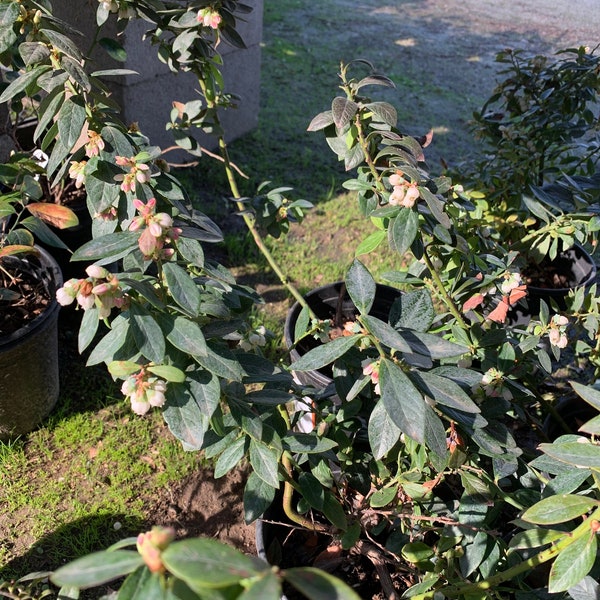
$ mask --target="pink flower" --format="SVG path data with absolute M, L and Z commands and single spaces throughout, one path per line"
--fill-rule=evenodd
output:
M 100 151 L 104 150 L 105 146 L 104 140 L 102 138 L 97 132 L 88 129 L 88 141 L 85 146 L 86 155 L 89 157 L 98 156 Z
M 197 16 L 197 20 L 202 23 L 203 27 L 209 27 L 213 29 L 218 29 L 222 21 L 222 18 L 219 13 L 211 8 L 204 8 L 199 11 Z
M 163 406 L 166 400 L 165 394 L 167 390 L 167 382 L 150 375 L 143 366 L 139 372 L 128 377 L 123 383 L 121 388 L 121 392 L 130 399 L 132 409 L 136 414 L 143 415 L 147 413 L 152 406 L 157 407 Z
M 389 183 L 394 187 L 388 199 L 389 204 L 393 206 L 402 206 L 408 208 L 412 208 L 420 195 L 418 188 L 416 183 L 411 183 L 404 178 L 401 171 L 397 171 L 389 176 Z
M 156 198 L 150 198 L 145 205 L 140 199 L 133 199 L 133 204 L 139 215 L 133 218 L 129 225 L 129 231 L 137 231 L 143 229 L 142 233 L 138 239 L 138 245 L 143 255 L 147 259 L 157 259 L 170 257 L 174 252 L 170 252 L 162 251 L 165 245 L 178 238 L 181 229 L 171 227 L 173 223 L 171 216 L 166 213 L 155 213 L 156 203 Z
M 380 395 L 379 372 L 380 365 L 379 361 L 375 361 L 366 365 L 363 369 L 363 375 L 371 377 L 371 382 L 375 385 L 374 390 L 375 394 Z
M 550 344 L 561 349 L 565 348 L 568 344 L 568 338 L 566 334 L 566 331 L 568 323 L 568 318 L 561 315 L 554 315 L 550 323 L 550 329 L 548 333 Z
M 85 181 L 85 168 L 87 164 L 87 161 L 72 161 L 69 170 L 69 176 L 73 179 L 75 179 L 75 185 L 77 189 L 81 188 Z
M 113 180 L 121 182 L 121 190 L 125 192 L 134 192 L 135 190 L 136 182 L 143 183 L 150 181 L 151 177 L 150 166 L 144 163 L 138 163 L 134 157 L 129 158 L 121 156 L 115 156 L 116 165 L 128 168 L 130 172 L 115 175 Z

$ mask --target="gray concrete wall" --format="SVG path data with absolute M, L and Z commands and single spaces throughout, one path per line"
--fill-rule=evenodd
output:
M 129 23 L 122 42 L 127 52 L 127 63 L 114 63 L 101 48 L 93 52 L 91 58 L 95 63 L 94 68 L 124 68 L 136 71 L 139 75 L 130 75 L 113 80 L 110 84 L 116 99 L 123 108 L 123 118 L 126 123 L 137 122 L 143 133 L 149 137 L 152 144 L 165 148 L 174 144 L 171 134 L 166 129 L 173 101 L 187 102 L 198 98 L 197 85 L 193 77 L 187 73 L 174 74 L 156 57 L 156 48 L 147 41 L 142 41 L 143 32 L 147 29 L 143 21 Z M 218 47 L 224 62 L 222 70 L 227 91 L 241 97 L 237 109 L 225 111 L 222 116 L 228 142 L 256 128 L 259 108 L 260 74 L 260 45 L 262 37 L 263 0 L 246 0 L 255 9 L 248 15 L 242 15 L 246 22 L 240 22 L 239 32 L 248 48 L 241 50 L 224 43 Z M 73 9 L 74 0 L 54 0 L 56 16 L 68 22 L 84 33 L 85 37 L 79 46 L 85 50 L 85 40 L 90 40 L 95 27 L 95 13 L 97 4 L 96 0 L 78 0 L 81 6 L 78 11 Z M 213 150 L 216 142 L 211 138 L 198 135 L 201 144 Z M 105 35 L 114 35 L 116 31 L 115 21 L 109 21 Z M 176 157 L 179 161 L 184 153 L 177 153 Z M 168 155 L 170 161 L 174 156 Z

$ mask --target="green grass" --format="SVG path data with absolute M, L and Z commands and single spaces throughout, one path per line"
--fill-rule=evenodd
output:
M 184 451 L 168 430 L 159 411 L 141 418 L 131 413 L 127 402 L 122 399 L 114 382 L 100 369 L 86 368 L 82 360 L 68 354 L 61 370 L 61 392 L 57 407 L 43 427 L 10 443 L 0 443 L 0 504 L 4 509 L 0 515 L 0 581 L 45 568 L 54 568 L 66 560 L 97 550 L 151 525 L 149 509 L 167 486 L 182 479 L 202 463 L 200 455 Z

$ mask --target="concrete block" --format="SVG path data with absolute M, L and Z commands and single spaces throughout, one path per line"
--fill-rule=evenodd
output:
M 111 60 L 101 48 L 94 49 L 90 57 L 95 69 L 123 68 L 133 70 L 139 74 L 107 79 L 117 102 L 123 107 L 122 116 L 126 123 L 137 121 L 143 133 L 148 136 L 152 144 L 163 148 L 172 145 L 172 136 L 166 129 L 173 100 L 185 102 L 196 98 L 198 86 L 193 76 L 188 73 L 172 73 L 167 66 L 158 59 L 156 48 L 147 40 L 143 41 L 143 36 L 148 27 L 144 20 L 128 23 L 122 42 L 127 54 L 126 63 L 117 63 Z M 229 142 L 256 127 L 259 104 L 260 78 L 260 44 L 262 37 L 263 0 L 245 0 L 254 8 L 253 12 L 247 15 L 241 14 L 239 32 L 248 48 L 244 49 L 235 48 L 224 42 L 217 48 L 223 57 L 224 64 L 222 69 L 227 92 L 240 96 L 239 109 L 224 112 L 223 121 Z M 80 41 L 80 47 L 86 52 L 85 42 L 92 38 L 95 27 L 96 0 L 84 0 L 89 9 L 73 11 L 72 0 L 54 0 L 55 14 L 82 32 L 84 36 Z M 116 35 L 116 20 L 112 19 L 105 26 L 105 36 Z M 202 144 L 214 150 L 215 143 L 209 138 L 202 138 Z

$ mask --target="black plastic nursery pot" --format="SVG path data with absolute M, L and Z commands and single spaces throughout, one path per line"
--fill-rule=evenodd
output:
M 42 248 L 37 247 L 39 255 L 26 258 L 27 269 L 43 280 L 52 300 L 46 309 L 25 325 L 13 333 L 0 337 L 0 439 L 8 439 L 31 431 L 51 412 L 58 398 L 59 390 L 58 346 L 58 324 L 59 306 L 55 297 L 56 291 L 62 284 L 62 276 L 59 266 L 52 256 Z M 22 259 L 14 257 L 6 257 L 5 264 Z
M 358 310 L 347 293 L 344 282 L 340 281 L 335 283 L 316 288 L 304 296 L 308 304 L 319 319 L 334 319 L 336 315 L 344 321 L 351 321 L 355 320 Z M 387 322 L 393 303 L 403 294 L 399 289 L 377 283 L 375 299 L 369 314 Z M 301 384 L 314 387 L 318 389 L 323 389 L 332 382 L 332 371 L 330 366 L 315 371 L 299 372 L 295 374 Z M 295 326 L 302 309 L 301 305 L 297 301 L 291 308 L 287 316 L 284 329 L 285 344 L 289 348 L 293 347 Z M 312 349 L 318 346 L 320 342 L 311 336 L 306 336 L 291 350 L 290 355 L 292 363 Z
M 527 287 L 527 297 L 522 300 L 510 311 L 508 316 L 510 324 L 527 324 L 531 318 L 539 314 L 542 299 L 550 308 L 553 302 L 561 311 L 567 309 L 566 298 L 571 290 L 581 286 L 588 288 L 595 282 L 597 270 L 594 260 L 582 246 L 576 245 L 558 254 L 555 260 L 540 263 L 543 280 L 539 280 L 537 275 Z

